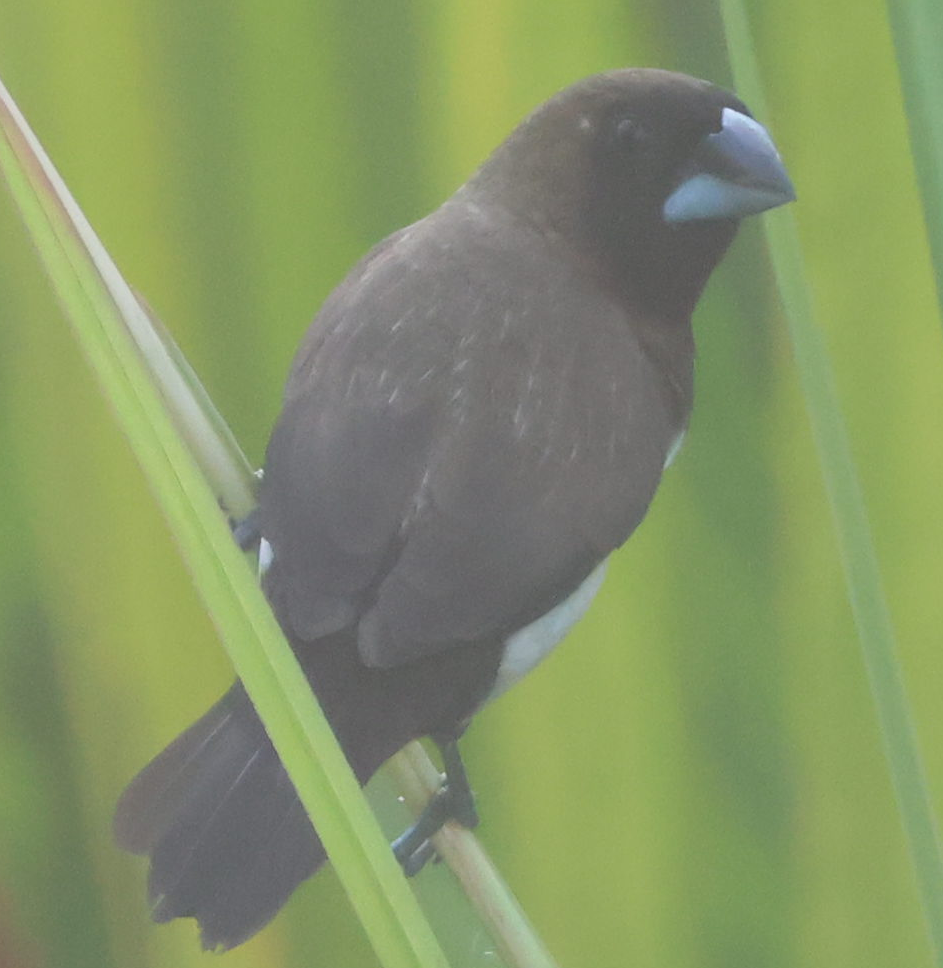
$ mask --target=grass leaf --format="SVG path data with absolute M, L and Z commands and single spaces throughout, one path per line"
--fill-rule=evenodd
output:
M 889 0 L 888 7 L 897 53 L 897 58 L 909 122 L 911 147 L 923 203 L 926 227 L 933 261 L 938 301 L 943 309 L 943 108 L 943 6 L 936 0 Z
M 325 719 L 246 562 L 235 545 L 215 497 L 174 422 L 141 357 L 141 343 L 159 354 L 143 309 L 104 250 L 5 89 L 0 84 L 0 166 L 83 349 L 135 453 L 232 660 L 315 825 L 382 964 L 388 968 L 440 968 L 447 963 L 396 862 Z M 167 382 L 182 393 L 186 383 L 168 357 Z M 204 424 L 197 433 L 221 441 L 218 433 Z M 228 464 L 224 441 L 220 460 Z
M 816 321 L 799 238 L 792 211 L 787 208 L 764 219 L 771 257 L 790 332 L 799 376 L 814 434 L 841 552 L 850 601 L 879 719 L 888 760 L 929 929 L 938 964 L 943 965 L 943 855 L 896 651 L 895 638 L 883 590 L 867 515 L 839 403 L 825 341 Z M 762 119 L 768 116 L 746 11 L 740 0 L 721 0 L 730 58 L 737 90 Z

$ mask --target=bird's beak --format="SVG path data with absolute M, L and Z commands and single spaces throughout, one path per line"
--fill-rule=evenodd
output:
M 795 200 L 795 191 L 772 140 L 764 127 L 747 115 L 726 107 L 723 111 L 721 130 L 708 135 L 700 142 L 686 167 L 681 181 L 668 197 L 663 208 L 663 218 L 669 223 L 716 219 L 736 219 L 763 211 Z

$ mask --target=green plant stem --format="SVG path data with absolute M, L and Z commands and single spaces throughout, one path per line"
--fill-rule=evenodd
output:
M 816 322 L 797 229 L 790 209 L 771 214 L 764 220 L 770 253 L 793 345 L 801 386 L 805 397 L 837 533 L 852 610 L 881 728 L 891 773 L 937 963 L 943 967 L 943 855 L 895 647 L 894 634 L 882 585 L 862 494 L 841 412 L 825 341 Z M 741 0 L 720 0 L 730 59 L 737 90 L 762 119 L 768 116 L 746 12 Z
M 925 224 L 932 255 L 938 302 L 943 312 L 943 5 L 937 0 L 888 0 L 888 10 L 894 38 L 910 134 L 910 140 L 925 216 Z
M 447 962 L 393 856 L 329 727 L 244 558 L 237 549 L 202 472 L 178 432 L 127 330 L 128 317 L 146 324 L 146 316 L 35 139 L 6 90 L 0 84 L 0 166 L 82 346 L 151 485 L 232 660 L 324 844 L 382 964 L 388 968 L 443 968 Z
M 187 444 L 190 452 L 228 514 L 237 520 L 244 518 L 255 508 L 257 478 L 233 434 L 180 349 L 154 312 L 139 294 L 135 294 L 137 304 L 143 312 L 122 315 L 127 331 L 133 340 L 154 385 L 161 394 L 172 422 Z
M 121 322 L 134 344 L 151 383 L 158 389 L 170 420 L 198 462 L 200 470 L 228 512 L 240 518 L 254 507 L 255 476 L 241 449 L 197 377 L 170 336 L 139 296 L 132 303 L 125 297 Z M 455 873 L 484 923 L 488 926 L 506 963 L 517 968 L 556 968 L 552 958 L 472 832 L 451 823 L 434 839 L 438 851 Z M 412 743 L 389 763 L 410 809 L 417 815 L 442 779 L 420 744 Z M 61 204 L 73 223 L 76 218 L 85 223 L 64 186 L 57 185 Z M 93 236 L 88 248 L 97 253 L 97 263 L 104 265 L 111 261 Z M 17 178 L 18 160 L 0 159 L 10 180 Z M 17 116 L 12 112 L 9 118 L 0 116 L 0 128 L 27 135 L 24 122 L 21 130 L 7 123 Z M 296 692 L 297 701 L 312 703 L 310 690 L 304 682 L 304 697 Z M 114 284 L 120 289 L 124 284 L 113 265 L 106 271 L 118 277 Z M 23 185 L 23 196 L 29 204 L 30 187 Z M 34 212 L 34 218 L 42 222 L 46 215 Z M 22 160 L 26 153 L 21 150 L 15 154 Z
M 472 832 L 458 824 L 449 823 L 433 839 L 437 853 L 453 871 L 483 922 L 489 927 L 504 961 L 511 966 L 526 966 L 530 968 L 555 968 L 555 963 L 507 885 Z M 413 741 L 389 762 L 407 805 L 417 816 L 441 783 L 441 776 L 419 743 Z

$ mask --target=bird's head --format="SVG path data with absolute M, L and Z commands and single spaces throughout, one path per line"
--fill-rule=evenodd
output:
M 468 187 L 484 192 L 542 230 L 574 245 L 610 284 L 675 315 L 688 315 L 710 273 L 730 243 L 741 218 L 794 200 L 795 192 L 770 136 L 738 98 L 713 84 L 684 75 L 654 69 L 626 69 L 595 75 L 567 88 L 536 109 L 487 160 Z

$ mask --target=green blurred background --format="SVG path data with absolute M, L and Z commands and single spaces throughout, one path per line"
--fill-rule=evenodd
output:
M 480 834 L 562 966 L 704 968 L 924 968 L 932 963 L 854 632 L 811 435 L 756 223 L 746 226 L 698 312 L 698 401 L 690 435 L 646 522 L 621 555 L 589 616 L 548 664 L 477 719 L 464 744 L 484 820 Z M 124 273 L 166 321 L 254 461 L 261 460 L 292 350 L 321 300 L 368 245 L 442 201 L 530 107 L 582 75 L 622 65 L 659 65 L 729 83 L 722 29 L 714 5 L 680 0 L 494 0 L 272 0 L 4 0 L 0 6 L 0 72 Z M 186 968 L 217 963 L 200 952 L 192 921 L 155 928 L 147 919 L 144 864 L 111 845 L 110 814 L 118 792 L 137 769 L 224 690 L 231 673 L 145 485 L 89 375 L 6 195 L 0 191 L 0 958 L 2 968 Z M 937 804 L 943 780 L 943 655 L 943 360 L 938 319 L 889 28 L 880 0 L 766 0 L 751 6 L 776 137 L 801 196 L 796 210 L 874 531 L 914 712 Z M 306 885 L 269 929 L 219 964 L 284 968 L 376 965 L 331 871 Z M 491 964 L 486 937 L 455 927 L 456 964 Z

